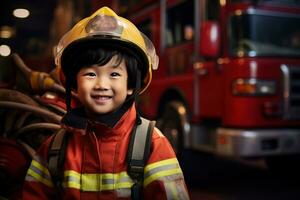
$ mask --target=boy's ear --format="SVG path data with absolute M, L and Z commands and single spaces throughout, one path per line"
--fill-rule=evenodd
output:
M 128 89 L 127 91 L 127 95 L 132 95 L 133 93 L 133 89 Z
M 71 91 L 77 94 L 77 86 L 76 88 L 72 88 Z

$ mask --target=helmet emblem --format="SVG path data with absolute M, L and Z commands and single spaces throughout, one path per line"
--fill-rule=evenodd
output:
M 118 24 L 118 22 L 115 17 L 111 16 L 103 15 L 97 15 L 89 21 L 85 28 L 86 32 L 89 34 L 105 33 L 109 34 L 110 35 L 121 35 L 123 28 L 123 27 Z

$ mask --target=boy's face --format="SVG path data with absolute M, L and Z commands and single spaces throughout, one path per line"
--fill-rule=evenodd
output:
M 127 96 L 132 94 L 133 90 L 127 88 L 127 82 L 128 76 L 126 66 L 124 60 L 118 65 L 117 58 L 115 55 L 108 63 L 102 66 L 94 65 L 87 67 L 83 68 L 78 72 L 77 77 L 77 89 L 78 97 L 81 102 L 85 107 L 87 111 L 89 117 L 94 117 L 98 114 L 103 114 L 111 112 L 115 110 L 124 103 Z

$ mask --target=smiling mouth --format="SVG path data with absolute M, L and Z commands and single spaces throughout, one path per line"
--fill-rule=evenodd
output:
M 93 97 L 91 98 L 95 100 L 95 101 L 100 103 L 105 102 L 111 99 L 113 97 L 109 96 L 107 96 L 95 95 L 90 96 Z

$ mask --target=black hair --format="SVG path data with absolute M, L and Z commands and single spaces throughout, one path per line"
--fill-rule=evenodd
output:
M 70 64 L 72 69 L 68 71 L 67 77 L 67 81 L 69 81 L 69 86 L 73 89 L 77 89 L 77 83 L 76 78 L 77 74 L 82 68 L 94 65 L 102 66 L 108 63 L 112 58 L 112 57 L 117 56 L 117 65 L 120 64 L 124 59 L 126 67 L 128 76 L 128 80 L 127 84 L 128 88 L 133 89 L 137 92 L 141 88 L 137 88 L 137 82 L 140 82 L 140 80 L 137 80 L 139 76 L 138 75 L 139 66 L 142 64 L 133 56 L 124 51 L 101 47 L 94 46 L 87 49 L 79 49 L 73 53 Z

